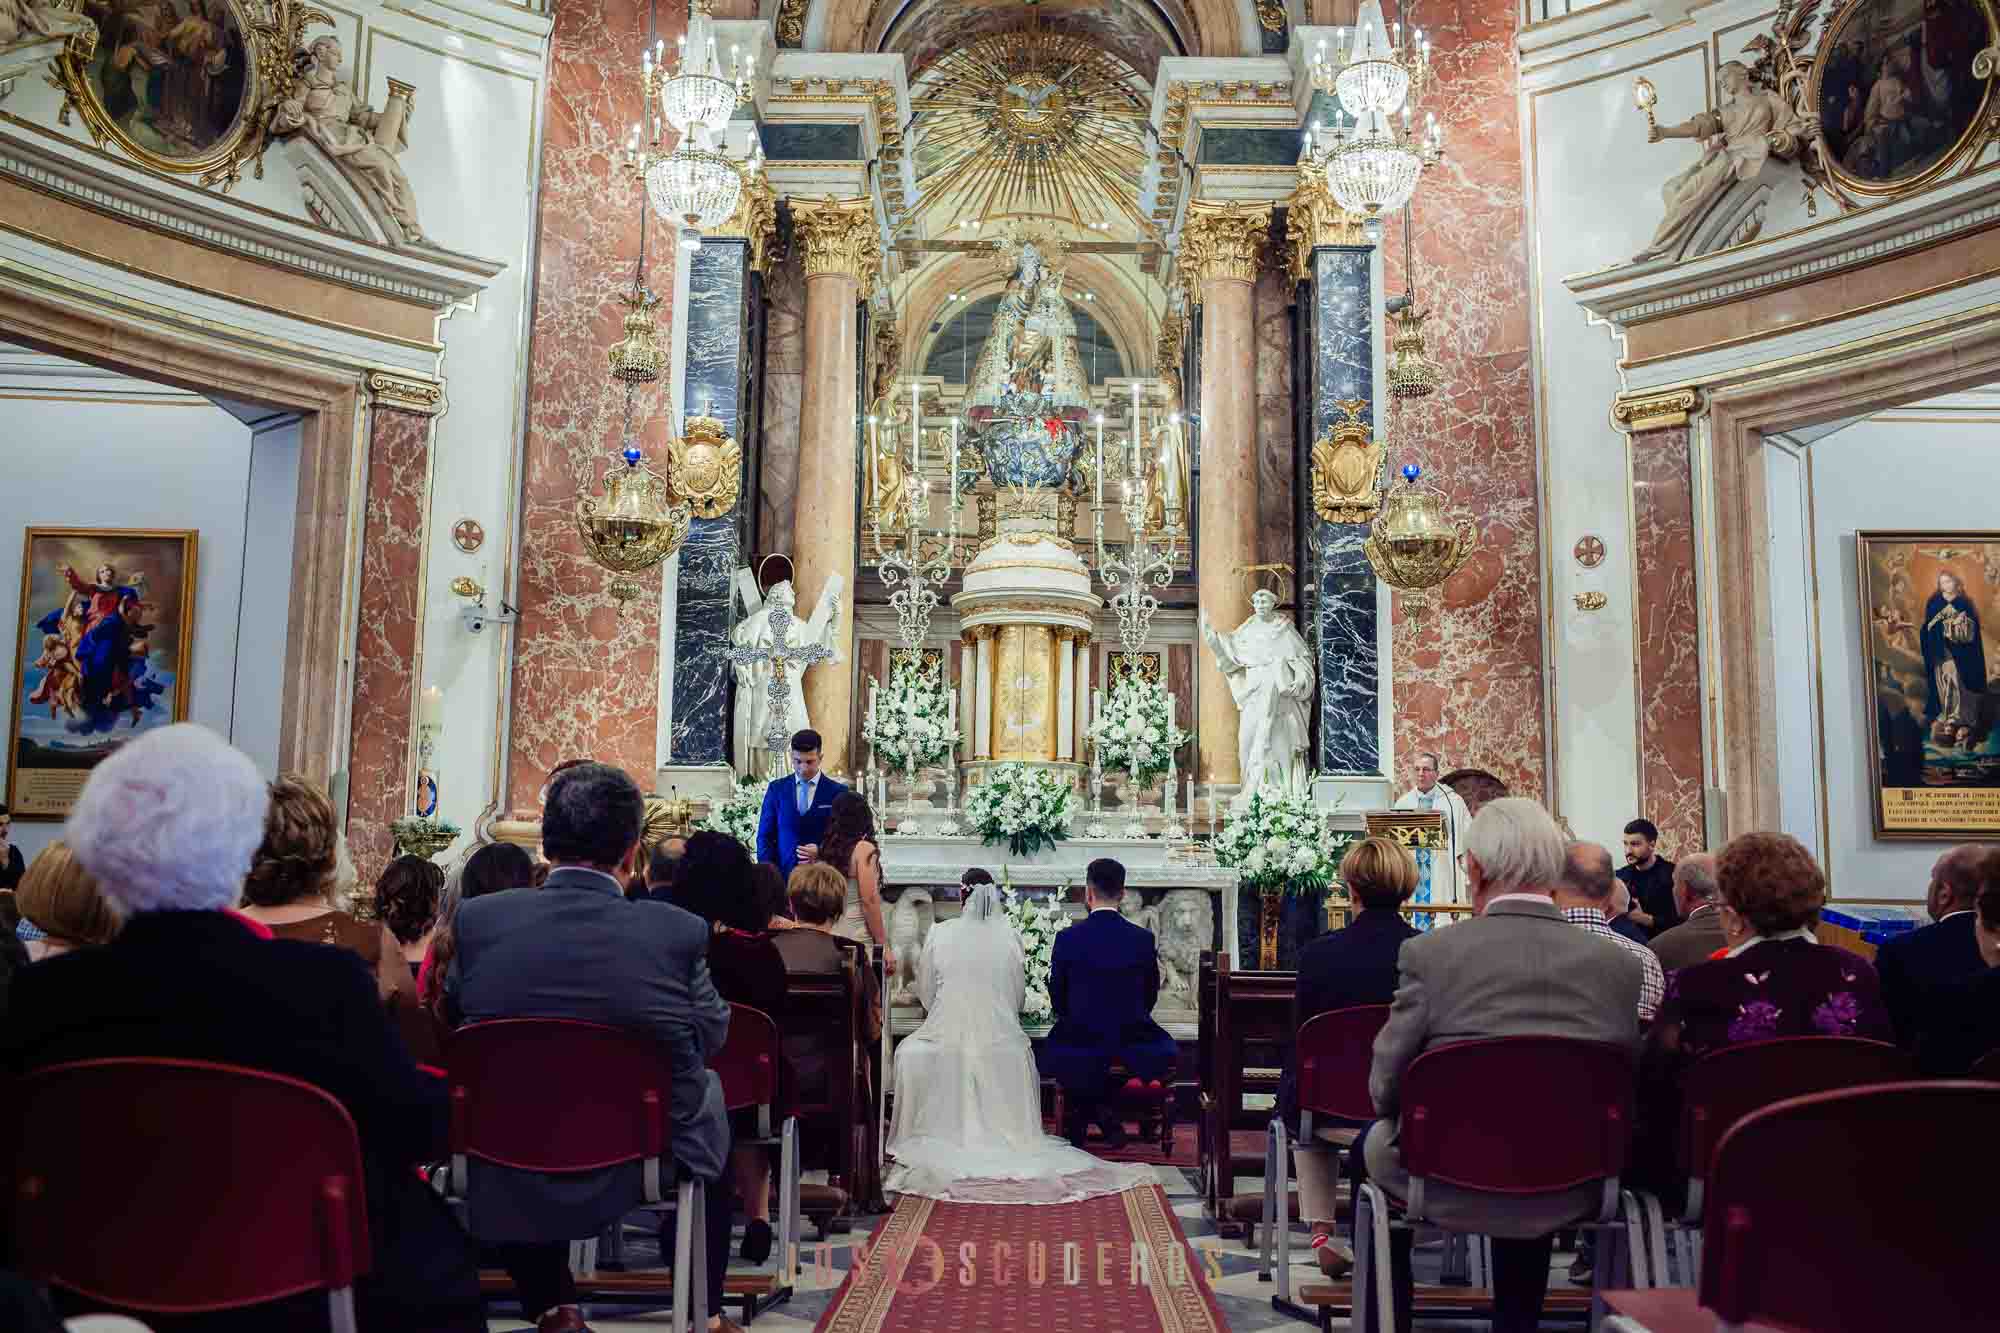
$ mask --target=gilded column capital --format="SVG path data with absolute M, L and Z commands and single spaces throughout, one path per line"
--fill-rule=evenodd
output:
M 881 264 L 881 250 L 870 200 L 863 198 L 792 201 L 795 233 L 802 247 L 806 277 L 837 275 L 856 278 L 864 292 L 872 287 Z
M 1613 402 L 1612 415 L 1619 428 L 1627 432 L 1635 432 L 1685 426 L 1699 407 L 1699 392 L 1692 387 L 1662 392 L 1656 391 L 1621 395 Z
M 1193 282 L 1204 285 L 1219 280 L 1254 282 L 1259 258 L 1265 247 L 1272 216 L 1271 206 L 1239 203 L 1208 203 L 1192 202 L 1183 228 L 1181 262 Z
M 703 234 L 718 238 L 742 238 L 748 242 L 750 267 L 757 272 L 767 272 L 770 248 L 777 231 L 776 196 L 765 179 L 760 175 L 746 181 L 736 209 L 727 220 Z
M 1362 246 L 1368 244 L 1362 215 L 1343 209 L 1333 197 L 1321 172 L 1303 173 L 1299 184 L 1287 201 L 1286 241 L 1289 272 L 1295 284 L 1304 280 L 1310 275 L 1311 255 L 1320 246 Z
M 439 415 L 444 409 L 442 385 L 436 382 L 388 372 L 375 371 L 368 374 L 367 387 L 370 399 L 374 406 L 411 412 L 429 416 Z

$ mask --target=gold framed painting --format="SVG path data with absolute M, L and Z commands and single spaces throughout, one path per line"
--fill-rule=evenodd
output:
M 1876 838 L 1949 840 L 2000 838 L 2000 690 L 2000 629 L 1993 616 L 2000 599 L 2000 532 L 1858 531 L 1857 564 L 1865 674 L 1873 825 Z
M 302 68 L 295 57 L 307 24 L 331 24 L 331 16 L 293 0 L 148 0 L 139 4 L 84 5 L 92 26 L 74 36 L 54 63 L 53 80 L 66 96 L 58 121 L 66 126 L 75 111 L 99 146 L 110 143 L 141 164 L 163 173 L 198 176 L 202 185 L 220 184 L 226 190 L 240 179 L 242 163 L 255 161 L 261 177 L 261 157 L 270 140 L 272 116 L 282 101 L 294 96 Z
M 8 756 L 7 800 L 16 819 L 65 819 L 92 768 L 133 736 L 187 719 L 197 567 L 197 531 L 29 527 L 25 539 Z
M 1848 0 L 1827 21 L 1813 60 L 1805 104 L 1816 112 L 1823 135 L 1816 149 L 1831 185 L 1848 198 L 1867 203 L 1922 188 L 1960 164 L 1970 164 L 1992 130 L 1987 114 L 1994 100 L 1992 50 L 2000 41 L 2000 17 L 1992 0 Z

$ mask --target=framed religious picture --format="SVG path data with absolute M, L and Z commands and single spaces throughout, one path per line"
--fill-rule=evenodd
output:
M 310 24 L 331 24 L 329 15 L 295 0 L 152 0 L 145 4 L 82 5 L 93 26 L 73 37 L 53 65 L 52 76 L 66 97 L 58 119 L 65 126 L 76 112 L 100 147 L 108 143 L 145 166 L 164 173 L 199 176 L 201 184 L 229 187 L 240 179 L 242 163 L 260 159 L 273 131 L 272 116 L 286 99 L 294 97 L 305 67 L 293 55 L 303 46 L 302 31 Z
M 2000 675 L 2000 624 L 2000 532 L 1861 532 L 1857 533 L 1857 563 L 1870 742 L 1869 751 L 1874 830 L 1877 838 L 1953 840 L 2000 837 L 2000 692 L 1989 691 L 1989 669 Z
M 187 719 L 197 560 L 196 531 L 30 527 L 25 541 L 8 755 L 7 801 L 16 819 L 64 819 L 92 768 L 132 736 Z
M 1960 163 L 1970 163 L 1991 130 L 1985 114 L 1993 99 L 1994 56 L 1981 54 L 2000 41 L 1994 0 L 1848 0 L 1828 18 L 1814 58 L 1806 105 L 1815 111 L 1824 136 L 1818 152 L 1829 181 L 1841 194 L 1860 201 L 1901 194 L 1925 185 Z

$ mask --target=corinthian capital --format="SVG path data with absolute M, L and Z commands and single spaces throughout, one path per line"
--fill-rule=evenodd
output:
M 864 290 L 872 286 L 882 258 L 871 203 L 865 198 L 792 201 L 796 236 L 802 245 L 806 276 L 841 275 L 857 278 Z
M 1340 207 L 1326 184 L 1323 173 L 1315 171 L 1302 174 L 1301 181 L 1288 200 L 1286 235 L 1290 273 L 1294 282 L 1304 281 L 1309 274 L 1313 250 L 1321 246 L 1358 246 L 1367 244 L 1363 217 Z
M 1194 202 L 1189 205 L 1189 214 L 1182 233 L 1182 264 L 1197 283 L 1219 280 L 1254 281 L 1259 258 L 1271 224 L 1272 211 L 1270 205 Z

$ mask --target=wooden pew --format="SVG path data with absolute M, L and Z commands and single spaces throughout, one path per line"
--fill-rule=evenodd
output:
M 845 1231 L 852 1206 L 879 1193 L 879 1137 L 865 1051 L 867 1020 L 859 951 L 848 952 L 842 973 L 788 973 L 786 1008 L 776 1018 L 788 1055 L 801 1074 L 798 1106 L 804 1169 L 829 1171 L 833 1185 L 802 1185 L 802 1211 L 814 1222 L 822 1240 L 835 1230 Z
M 1206 1207 L 1223 1236 L 1237 1236 L 1261 1214 L 1262 1193 L 1234 1198 L 1235 1176 L 1262 1173 L 1263 1136 L 1273 1111 L 1245 1108 L 1244 1098 L 1255 1093 L 1275 1097 L 1296 1028 L 1294 1020 L 1295 972 L 1233 971 L 1227 953 L 1203 951 L 1198 978 L 1197 1064 L 1200 1081 L 1199 1158 Z M 1242 1130 L 1249 1134 L 1240 1148 L 1232 1146 L 1232 1134 Z

